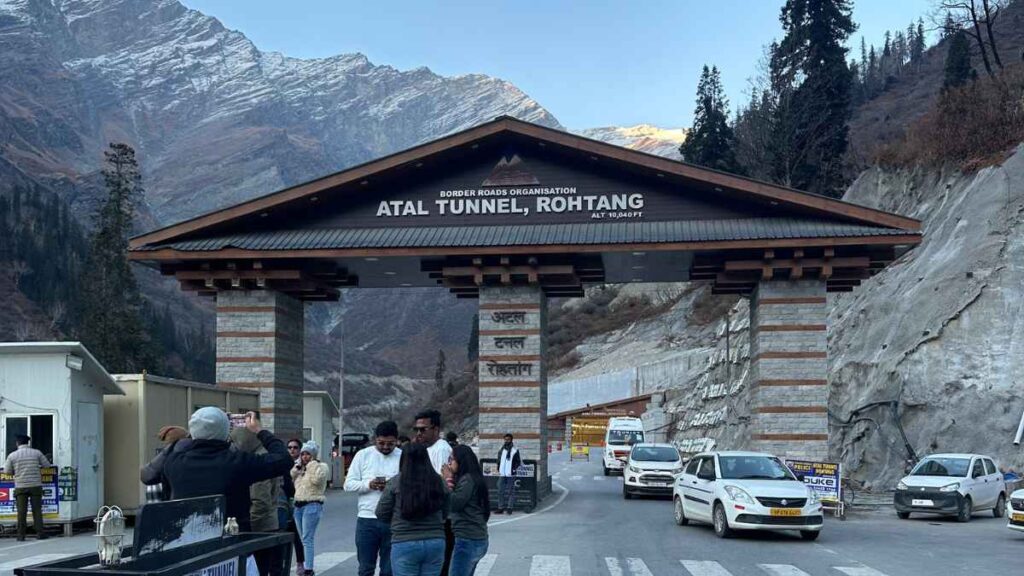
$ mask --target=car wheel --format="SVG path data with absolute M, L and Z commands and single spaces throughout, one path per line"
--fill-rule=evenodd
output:
M 733 536 L 735 532 L 728 526 L 728 519 L 724 507 L 721 503 L 716 503 L 713 513 L 713 523 L 715 534 L 720 538 L 729 538 Z
M 969 496 L 961 499 L 956 518 L 958 522 L 966 523 L 970 521 L 973 511 L 972 502 Z
M 1005 495 L 1001 493 L 997 501 L 995 508 L 993 508 L 993 516 L 996 518 L 1000 518 L 1004 516 L 1006 503 Z
M 820 534 L 820 531 L 813 531 L 807 530 L 805 531 L 800 531 L 800 535 L 803 540 L 808 541 L 816 541 Z
M 686 518 L 682 500 L 681 498 L 676 497 L 674 500 L 674 517 L 676 524 L 680 526 L 686 526 L 689 522 L 688 518 Z
M 902 520 L 905 520 L 910 518 L 910 512 L 905 512 L 897 511 L 897 517 Z
M 623 495 L 624 499 L 628 500 L 632 499 L 633 495 L 629 492 L 627 488 L 624 485 L 623 491 Z
M 610 471 L 609 468 L 605 467 L 603 469 L 604 476 L 608 476 L 610 475 Z

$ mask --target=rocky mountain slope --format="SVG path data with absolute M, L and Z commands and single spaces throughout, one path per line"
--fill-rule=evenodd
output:
M 637 150 L 678 160 L 682 159 L 678 149 L 685 139 L 687 131 L 681 128 L 673 129 L 660 128 L 649 124 L 640 124 L 635 126 L 625 127 L 604 127 L 587 129 L 576 131 L 582 136 Z
M 1011 443 L 1024 406 L 1022 316 L 1024 261 L 1024 146 L 1001 165 L 968 175 L 924 170 L 891 172 L 874 169 L 866 172 L 849 188 L 844 200 L 912 216 L 924 221 L 924 242 L 851 293 L 830 295 L 829 346 L 833 455 L 870 488 L 887 489 L 901 476 L 907 455 L 896 421 L 897 417 L 917 455 L 939 452 L 985 452 L 1018 469 L 1024 465 L 1024 453 Z M 671 310 L 657 318 L 590 339 L 578 348 L 581 366 L 556 378 L 564 381 L 614 373 L 630 366 L 673 368 L 646 371 L 673 377 L 641 379 L 645 390 L 668 389 L 668 408 L 674 422 L 670 437 L 686 450 L 743 447 L 749 430 L 748 342 L 749 308 L 747 300 L 710 295 L 706 285 L 668 285 L 657 290 L 679 298 Z M 730 339 L 726 348 L 726 315 L 729 319 Z M 866 406 L 894 401 L 895 415 L 888 405 Z

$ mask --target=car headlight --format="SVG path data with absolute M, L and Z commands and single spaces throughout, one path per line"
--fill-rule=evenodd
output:
M 675 468 L 670 472 L 674 475 L 677 475 L 682 473 L 684 469 L 683 467 L 677 467 L 679 468 Z
M 957 491 L 960 487 L 960 482 L 955 482 L 944 486 L 939 489 L 940 492 L 952 492 Z
M 641 470 L 638 468 L 634 466 L 630 465 L 629 467 L 629 471 L 637 474 L 641 473 Z
M 907 485 L 902 481 L 902 480 L 898 482 L 897 486 L 897 490 L 904 490 L 904 491 L 909 489 Z
M 807 489 L 808 495 L 807 500 L 809 504 L 816 504 L 820 502 L 820 499 L 817 493 L 811 489 Z
M 738 487 L 730 485 L 726 485 L 724 488 L 731 499 L 736 502 L 744 503 L 753 505 L 754 501 L 746 491 Z

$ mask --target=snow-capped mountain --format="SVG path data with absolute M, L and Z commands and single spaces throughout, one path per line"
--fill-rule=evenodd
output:
M 244 34 L 225 28 L 219 21 L 172 0 L 0 0 L 0 50 L 4 63 L 0 75 L 0 127 L 15 138 L 0 153 L 17 168 L 61 188 L 98 168 L 101 149 L 112 139 L 134 144 L 143 165 L 148 201 L 159 223 L 167 223 L 259 195 L 463 129 L 504 114 L 558 128 L 558 121 L 534 100 L 506 81 L 478 74 L 442 78 L 425 67 L 406 71 L 372 63 L 360 53 L 317 59 L 301 59 L 259 50 Z
M 640 124 L 635 126 L 625 127 L 605 127 L 580 130 L 576 131 L 579 135 L 590 138 L 629 148 L 678 160 L 682 159 L 678 149 L 685 139 L 688 131 L 682 128 L 662 128 L 648 124 Z

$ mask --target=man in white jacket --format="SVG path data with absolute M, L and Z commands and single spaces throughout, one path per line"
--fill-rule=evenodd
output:
M 384 421 L 377 425 L 375 432 L 375 445 L 361 450 L 353 457 L 344 485 L 344 490 L 358 493 L 358 514 L 355 537 L 359 576 L 374 576 L 379 556 L 380 576 L 392 576 L 390 559 L 391 545 L 391 530 L 389 524 L 378 520 L 375 515 L 375 510 L 387 481 L 398 474 L 401 449 L 397 448 L 398 425 L 391 421 Z

